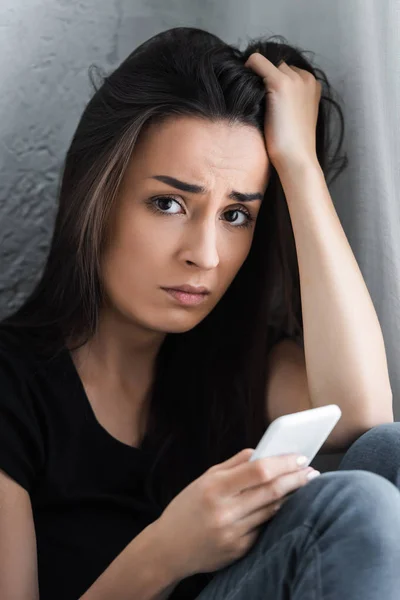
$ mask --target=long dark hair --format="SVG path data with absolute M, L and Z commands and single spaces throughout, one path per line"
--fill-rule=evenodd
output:
M 178 27 L 160 33 L 139 46 L 110 75 L 100 74 L 100 84 L 91 76 L 95 91 L 82 115 L 65 158 L 59 193 L 59 206 L 50 248 L 42 276 L 33 291 L 18 310 L 1 322 L 1 330 L 28 331 L 37 352 L 55 355 L 72 339 L 79 339 L 78 348 L 91 338 L 97 327 L 99 311 L 104 298 L 101 282 L 100 259 L 107 237 L 108 219 L 138 135 L 146 125 L 181 115 L 250 125 L 263 132 L 265 113 L 265 89 L 261 78 L 243 65 L 252 52 L 260 52 L 276 65 L 283 61 L 311 72 L 323 85 L 317 124 L 316 145 L 318 159 L 329 184 L 347 165 L 347 156 L 339 156 L 344 130 L 342 113 L 324 73 L 310 64 L 302 51 L 290 45 L 280 36 L 253 39 L 243 51 L 198 28 Z M 277 173 L 273 170 L 258 218 L 250 253 L 221 301 L 204 320 L 187 333 L 167 334 L 157 358 L 147 439 L 154 452 L 154 461 L 147 485 L 156 506 L 162 510 L 175 495 L 210 466 L 226 459 L 245 447 L 255 447 L 267 425 L 265 400 L 267 353 L 279 338 L 288 337 L 302 342 L 302 324 L 299 277 L 293 232 L 285 198 Z M 339 140 L 332 154 L 329 128 L 331 108 L 336 108 L 339 119 Z

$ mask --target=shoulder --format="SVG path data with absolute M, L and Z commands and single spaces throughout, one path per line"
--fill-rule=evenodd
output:
M 6 330 L 6 331 L 0 329 L 0 377 L 1 379 L 14 377 L 23 378 L 29 374 L 29 354 L 23 341 L 23 335 Z
M 77 426 L 78 419 L 82 422 L 85 416 L 84 405 L 81 400 L 82 392 L 80 383 L 69 360 L 65 347 L 54 344 L 46 344 L 46 332 L 41 332 L 35 336 L 22 330 L 4 330 L 0 323 L 0 411 L 3 416 L 8 413 L 21 416 L 41 433 L 45 439 L 52 433 L 48 430 L 57 428 L 57 436 L 60 428 Z
M 46 383 L 50 380 L 51 374 L 48 359 L 36 350 L 35 343 L 31 336 L 24 330 L 3 329 L 0 324 L 0 409 L 4 412 L 9 410 L 38 415 L 42 415 L 46 408 L 45 395 Z
M 9 404 L 9 408 L 13 407 L 13 410 L 21 410 L 24 408 L 30 411 L 34 406 L 35 395 L 33 391 L 35 387 L 34 383 L 36 374 L 41 368 L 41 362 L 36 355 L 25 334 L 21 332 L 5 331 L 0 327 L 0 407 L 3 411 Z
M 23 345 L 23 336 L 0 331 L 0 468 L 26 489 L 30 490 L 37 475 L 43 467 L 45 460 L 45 423 L 40 397 L 36 392 L 35 386 L 32 382 L 36 363 L 30 359 L 31 354 L 29 348 Z
M 0 367 L 7 368 L 18 372 L 22 376 L 28 377 L 33 374 L 46 367 L 55 355 L 48 350 L 43 349 L 43 341 L 38 341 L 43 338 L 36 339 L 32 333 L 23 328 L 4 326 L 0 323 Z

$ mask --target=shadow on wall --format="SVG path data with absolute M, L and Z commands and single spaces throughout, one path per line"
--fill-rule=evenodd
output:
M 336 471 L 345 453 L 334 453 L 332 454 L 318 454 L 311 463 L 312 467 L 320 471 L 321 473 L 329 471 Z

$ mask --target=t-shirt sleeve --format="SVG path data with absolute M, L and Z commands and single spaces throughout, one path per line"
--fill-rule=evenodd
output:
M 10 360 L 6 360 L 0 353 L 0 468 L 30 493 L 44 462 L 44 443 L 33 401 L 33 396 L 29 386 L 27 376 L 14 364 Z

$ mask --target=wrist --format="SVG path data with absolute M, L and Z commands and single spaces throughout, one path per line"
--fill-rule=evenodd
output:
M 307 157 L 303 159 L 291 160 L 287 160 L 278 162 L 274 165 L 280 179 L 303 176 L 311 172 L 315 172 L 322 173 L 322 168 L 317 158 Z
M 182 570 L 183 559 L 174 552 L 173 539 L 167 534 L 163 528 L 162 522 L 159 518 L 151 523 L 146 529 L 149 544 L 154 553 L 154 561 L 165 584 L 170 585 L 177 585 L 181 580 L 187 576 Z
M 326 187 L 326 180 L 322 169 L 318 162 L 309 162 L 288 164 L 277 171 L 279 179 L 285 195 L 286 201 L 289 207 L 293 204 L 297 206 L 304 199 L 312 200 L 319 193 L 321 189 Z

